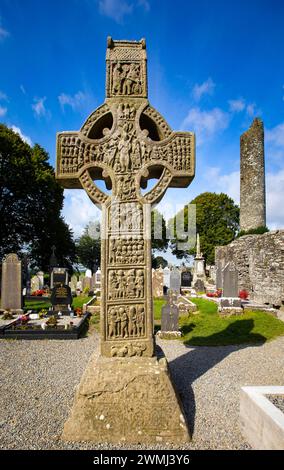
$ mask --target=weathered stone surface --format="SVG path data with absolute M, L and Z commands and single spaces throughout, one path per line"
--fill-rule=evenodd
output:
M 132 357 L 152 357 L 155 350 L 153 325 L 151 263 L 151 205 L 158 203 L 169 186 L 176 187 L 188 187 L 194 176 L 195 140 L 193 132 L 173 132 L 159 113 L 151 107 L 147 99 L 146 41 L 114 41 L 108 37 L 107 58 L 107 85 L 105 102 L 91 114 L 79 132 L 63 132 L 57 135 L 57 178 L 65 188 L 83 188 L 94 203 L 102 209 L 101 254 L 101 356 L 124 358 L 126 377 L 128 360 Z M 127 419 L 134 423 L 148 418 L 148 407 L 155 413 L 156 404 L 143 400 L 137 412 L 134 406 L 129 407 L 124 395 L 114 394 L 112 398 L 119 397 L 113 413 L 119 414 L 119 409 L 127 409 Z M 80 435 L 83 440 L 90 435 L 89 428 L 97 426 L 96 409 L 88 408 L 90 414 L 83 419 Z M 124 421 L 118 419 L 107 440 L 116 439 L 117 434 L 124 435 Z M 145 194 L 141 193 L 150 178 L 158 178 L 157 184 Z M 94 182 L 101 179 L 105 181 L 107 189 L 112 189 L 112 193 L 103 193 Z M 108 361 L 101 359 L 107 371 L 112 374 L 112 359 Z M 126 385 L 122 358 L 121 360 L 121 381 Z M 113 378 L 104 374 L 103 383 L 112 383 Z M 132 441 L 131 433 L 127 433 L 127 440 Z M 102 433 L 98 439 L 102 440 L 107 436 Z M 94 381 L 101 380 L 95 374 Z M 148 381 L 143 377 L 143 384 Z M 97 390 L 95 382 L 92 387 Z
M 164 275 L 163 270 L 164 269 L 160 268 L 156 270 L 154 268 L 152 271 L 152 281 L 153 297 L 162 297 L 163 295 L 163 287 Z
M 228 245 L 216 248 L 215 257 L 216 262 L 224 266 L 228 262 L 233 259 L 239 274 L 239 290 L 246 289 L 250 294 L 250 299 L 260 304 L 267 304 L 280 307 L 284 301 L 284 230 L 279 230 L 257 235 L 249 235 L 241 237 Z
M 71 416 L 65 424 L 62 439 L 72 441 L 85 441 L 119 443 L 127 442 L 137 444 L 150 444 L 155 442 L 166 443 L 179 443 L 186 442 L 190 439 L 188 430 L 183 416 L 183 412 L 170 378 L 166 359 L 136 357 L 125 359 L 118 357 L 112 358 L 98 357 L 94 355 L 91 359 L 77 389 Z
M 11 253 L 6 256 L 3 260 L 2 265 L 2 271 L 1 294 L 1 309 L 11 309 L 16 310 L 22 308 L 22 282 L 21 261 L 15 253 Z
M 238 271 L 236 268 L 235 264 L 231 261 L 225 265 L 222 276 L 223 280 L 223 287 L 222 285 L 223 294 L 222 292 L 223 297 L 235 297 L 235 298 L 239 296 L 238 279 Z
M 180 292 L 181 282 L 181 272 L 177 269 L 176 268 L 170 272 L 170 290 L 174 292 L 179 293 Z
M 266 225 L 265 181 L 264 145 L 264 133 L 263 124 L 261 120 L 257 118 L 253 122 L 249 130 L 242 134 L 240 141 L 240 226 L 241 230 L 245 231 Z
M 243 315 L 244 311 L 241 307 L 224 307 L 219 311 L 219 315 L 223 317 L 226 317 Z

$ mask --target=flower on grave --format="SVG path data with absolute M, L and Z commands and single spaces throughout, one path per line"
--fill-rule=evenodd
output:
M 239 295 L 239 297 L 243 300 L 247 300 L 249 296 L 249 292 L 245 289 L 241 289 L 243 290 L 240 290 Z
M 39 318 L 43 318 L 47 313 L 47 309 L 41 309 L 39 312 Z
M 82 308 L 80 307 L 76 307 L 78 308 L 74 308 L 76 309 L 74 310 L 77 316 L 81 316 L 83 312 L 82 313 Z

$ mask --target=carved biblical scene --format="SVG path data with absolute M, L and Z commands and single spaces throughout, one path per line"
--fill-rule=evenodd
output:
M 109 232 L 129 232 L 129 236 L 134 232 L 142 231 L 143 227 L 143 212 L 142 205 L 136 202 L 124 203 L 115 202 L 110 205 L 109 211 Z M 133 189 L 135 192 L 135 185 Z
M 115 63 L 112 63 L 112 71 L 111 69 L 112 77 L 112 91 L 113 95 L 141 95 L 142 91 L 142 85 L 141 68 L 139 63 L 119 62 Z
M 145 259 L 144 256 L 144 241 L 141 235 L 135 236 L 129 236 L 118 238 L 114 237 L 110 237 L 109 242 L 109 264 L 129 264 L 138 265 L 144 264 Z
M 114 269 L 109 271 L 108 276 L 108 300 L 127 299 L 139 299 L 144 297 L 144 271 L 141 269 L 122 269 L 114 270 Z
M 107 335 L 107 339 L 113 340 L 117 339 L 128 338 L 139 338 L 145 337 L 145 309 L 144 304 L 140 304 L 122 305 L 116 304 L 108 307 L 107 318 Z

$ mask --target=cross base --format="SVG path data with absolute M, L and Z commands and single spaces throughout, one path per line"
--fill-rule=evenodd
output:
M 135 444 L 181 444 L 190 441 L 190 436 L 180 402 L 171 380 L 166 359 L 154 357 L 108 358 L 94 354 L 91 358 L 77 389 L 71 415 L 65 424 L 62 439 L 66 441 L 90 441 L 100 443 L 106 442 L 116 444 L 128 443 Z

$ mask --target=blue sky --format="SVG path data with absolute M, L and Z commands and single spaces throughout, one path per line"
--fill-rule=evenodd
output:
M 239 202 L 239 137 L 250 125 L 254 117 L 259 116 L 264 120 L 266 140 L 267 219 L 270 228 L 284 228 L 284 34 L 283 30 L 284 2 L 277 0 L 200 1 L 122 0 L 0 0 L 0 121 L 14 128 L 28 141 L 42 145 L 50 153 L 50 162 L 55 165 L 55 133 L 62 130 L 78 130 L 87 116 L 104 101 L 106 38 L 138 40 L 144 36 L 147 42 L 149 101 L 166 119 L 173 129 L 195 131 L 197 140 L 197 162 L 195 179 L 188 189 L 169 189 L 159 207 L 168 217 L 174 212 L 203 191 L 225 192 Z M 81 190 L 66 190 L 63 214 L 78 236 L 90 219 L 97 217 L 97 210 Z

